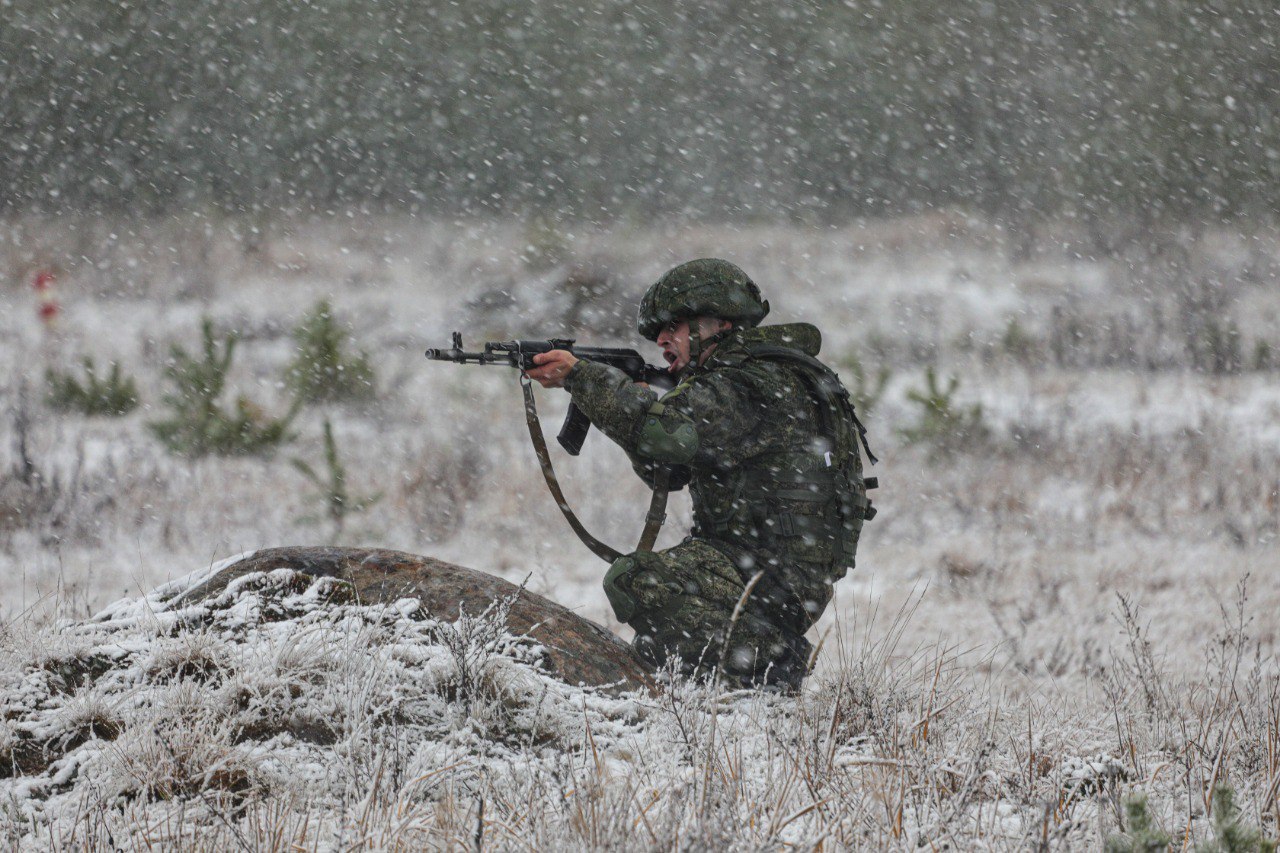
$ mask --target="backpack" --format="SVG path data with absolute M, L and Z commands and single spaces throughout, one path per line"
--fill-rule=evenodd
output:
M 836 494 L 839 523 L 835 536 L 834 563 L 845 569 L 853 567 L 858 538 L 863 524 L 878 512 L 867 495 L 867 490 L 878 488 L 878 478 L 865 478 L 858 448 L 859 442 L 872 466 L 878 461 L 868 445 L 865 427 L 857 415 L 848 391 L 833 370 L 816 358 L 794 348 L 768 344 L 757 344 L 746 347 L 751 357 L 781 362 L 792 368 L 803 379 L 816 403 L 820 430 L 831 446 L 826 470 L 831 472 Z M 788 520 L 785 516 L 778 521 L 785 527 Z

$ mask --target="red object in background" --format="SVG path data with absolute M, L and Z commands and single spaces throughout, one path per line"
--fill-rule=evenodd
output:
M 41 270 L 36 273 L 33 283 L 33 287 L 39 295 L 38 315 L 43 323 L 50 325 L 55 321 L 60 311 L 60 307 L 53 293 L 53 285 L 56 279 L 52 272 L 45 270 Z

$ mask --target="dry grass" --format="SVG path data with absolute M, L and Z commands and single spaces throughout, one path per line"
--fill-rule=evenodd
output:
M 1184 245 L 1176 268 L 1132 258 L 1086 261 L 1044 251 L 1033 262 L 1011 263 L 998 235 L 958 216 L 817 232 L 772 228 L 566 234 L 566 266 L 532 271 L 520 261 L 522 230 L 512 225 L 425 225 L 400 221 L 279 224 L 249 252 L 235 222 L 196 232 L 182 223 L 152 223 L 112 242 L 105 223 L 25 222 L 45 257 L 91 257 L 62 265 L 63 325 L 46 336 L 22 280 L 0 289 L 0 579 L 7 690 L 35 670 L 75 701 L 50 757 L 78 737 L 124 750 L 121 767 L 173 766 L 173 789 L 139 781 L 126 798 L 86 797 L 72 826 L 14 814 L 9 840 L 48 845 L 309 848 L 560 847 L 986 846 L 996 848 L 1097 846 L 1119 825 L 1127 792 L 1148 792 L 1156 819 L 1177 841 L 1207 836 L 1214 784 L 1232 784 L 1248 818 L 1276 836 L 1280 756 L 1276 669 L 1280 493 L 1274 373 L 1216 375 L 1192 359 L 1209 302 L 1239 325 L 1247 355 L 1280 314 L 1274 282 L 1276 235 L 1203 235 Z M 154 407 L 167 345 L 196 335 L 201 314 L 245 333 L 233 383 L 269 407 L 287 407 L 277 382 L 291 355 L 287 330 L 322 296 L 373 356 L 384 392 L 373 405 L 329 408 L 354 493 L 384 493 L 371 512 L 352 518 L 343 542 L 400 548 L 503 574 L 617 629 L 598 584 L 602 567 L 567 535 L 528 449 L 513 375 L 424 363 L 420 352 L 457 328 L 510 337 L 576 333 L 593 343 L 630 313 L 633 296 L 668 264 L 701 253 L 738 260 L 765 286 L 778 321 L 820 318 L 833 364 L 849 356 L 893 372 L 870 421 L 882 486 L 853 571 L 813 638 L 824 642 L 812 688 L 797 701 L 679 689 L 642 703 L 635 721 L 551 718 L 539 686 L 502 663 L 471 691 L 439 693 L 454 721 L 515 756 L 500 765 L 465 751 L 406 756 L 404 744 L 357 734 L 400 724 L 363 705 L 389 677 L 359 669 L 367 637 L 327 652 L 304 635 L 255 650 L 261 661 L 236 666 L 203 631 L 155 638 L 148 680 L 210 686 L 243 721 L 240 730 L 193 722 L 193 740 L 137 733 L 104 738 L 127 714 L 95 690 L 97 659 L 51 627 L 235 552 L 278 544 L 323 542 L 330 530 L 308 524 L 307 485 L 283 460 L 168 458 L 146 433 L 146 408 L 119 420 L 84 419 L 48 411 L 35 393 L 46 366 L 121 359 Z M 582 458 L 556 462 L 588 527 L 621 548 L 637 536 L 646 496 L 620 453 L 594 434 Z M 961 377 L 960 403 L 982 403 L 991 440 L 946 458 L 896 444 L 895 430 L 915 417 L 906 395 L 930 361 Z M 348 743 L 339 796 L 321 808 L 277 785 L 247 744 L 283 734 L 327 750 Z M 277 717 L 280 705 L 337 678 L 331 720 Z M 321 416 L 299 418 L 300 441 L 282 455 L 319 459 Z M 39 264 L 32 241 L 2 248 L 11 270 Z M 593 311 L 556 289 L 588 271 Z M 688 520 L 688 500 L 677 496 L 663 544 L 675 542 Z M 554 431 L 564 400 L 541 396 L 547 429 Z M 206 786 L 181 767 L 227 767 Z M 11 717 L 0 723 L 0 758 L 16 739 Z

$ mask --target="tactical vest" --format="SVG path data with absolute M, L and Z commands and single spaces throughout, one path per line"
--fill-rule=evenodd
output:
M 792 449 L 756 455 L 719 476 L 732 482 L 733 497 L 726 506 L 715 507 L 699 496 L 698 482 L 690 485 L 695 491 L 695 534 L 723 540 L 749 551 L 764 550 L 784 562 L 796 561 L 827 565 L 838 578 L 855 565 L 856 546 L 863 523 L 876 515 L 867 494 L 858 444 L 863 446 L 871 463 L 876 461 L 867 444 L 865 429 L 856 414 L 847 390 L 833 371 L 817 359 L 791 347 L 766 344 L 748 344 L 744 357 L 782 362 L 803 380 L 816 409 L 819 430 L 811 449 Z

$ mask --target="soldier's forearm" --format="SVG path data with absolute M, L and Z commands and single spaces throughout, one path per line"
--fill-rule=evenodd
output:
M 603 364 L 582 360 L 576 364 L 565 379 L 564 387 L 570 392 L 574 402 L 598 429 L 628 452 L 634 452 L 637 426 L 657 398 L 656 392 L 635 382 L 622 371 Z

